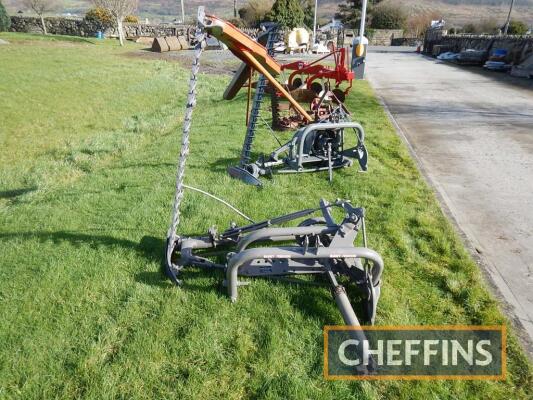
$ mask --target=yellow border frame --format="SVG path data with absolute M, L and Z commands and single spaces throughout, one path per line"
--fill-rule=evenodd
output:
M 324 344 L 324 359 L 323 372 L 325 380 L 494 380 L 498 381 L 506 379 L 507 367 L 507 359 L 506 355 L 507 341 L 507 330 L 505 325 L 484 325 L 480 326 L 470 325 L 423 325 L 419 326 L 415 325 L 383 326 L 346 326 L 326 325 L 323 330 Z M 338 331 L 373 330 L 381 330 L 385 331 L 392 330 L 454 330 L 458 331 L 471 330 L 477 330 L 482 331 L 486 330 L 497 331 L 501 331 L 502 337 L 502 342 L 501 367 L 502 375 L 330 375 L 328 365 L 328 333 L 333 330 Z

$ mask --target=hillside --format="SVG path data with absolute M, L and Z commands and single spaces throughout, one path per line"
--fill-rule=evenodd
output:
M 440 13 L 447 22 L 449 26 L 461 26 L 468 22 L 475 22 L 492 18 L 503 24 L 507 16 L 509 9 L 509 1 L 493 0 L 385 0 L 385 2 L 398 4 L 399 3 L 409 10 L 409 14 L 411 15 L 423 12 L 435 12 Z M 515 5 L 513 9 L 512 18 L 522 20 L 530 25 L 533 24 L 533 0 L 516 0 Z
M 502 0 L 384 0 L 389 3 L 401 4 L 412 14 L 429 11 L 440 13 L 445 20 L 452 26 L 492 18 L 503 22 L 507 15 L 509 2 Z M 170 21 L 179 14 L 179 0 L 139 0 L 139 15 L 143 18 L 147 17 L 154 21 Z M 185 4 L 185 11 L 187 16 L 191 17 L 195 15 L 198 6 L 204 5 L 209 12 L 224 17 L 231 17 L 233 13 L 233 0 L 187 0 Z M 516 0 L 513 17 L 524 21 L 533 25 L 533 0 Z M 64 7 L 62 12 L 82 15 L 91 3 L 87 0 L 62 0 Z M 322 0 L 319 3 L 319 15 L 321 19 L 328 19 L 332 17 L 342 1 Z M 22 4 L 22 0 L 3 0 L 9 13 L 14 13 L 21 9 L 25 10 Z M 246 0 L 237 0 L 237 8 L 246 4 Z

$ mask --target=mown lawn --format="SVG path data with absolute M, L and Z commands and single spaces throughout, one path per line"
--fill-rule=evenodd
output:
M 169 223 L 188 73 L 176 63 L 128 58 L 124 53 L 139 49 L 135 44 L 119 50 L 115 42 L 38 40 L 28 35 L 0 34 L 12 43 L 0 47 L 0 398 L 309 398 L 332 399 L 424 398 L 441 399 L 476 398 L 532 398 L 532 369 L 512 333 L 508 345 L 508 377 L 506 381 L 334 382 L 322 378 L 322 326 L 343 321 L 327 289 L 260 280 L 240 290 L 240 300 L 232 305 L 220 286 L 222 275 L 194 269 L 187 272 L 183 289 L 172 286 L 161 271 L 165 235 Z M 347 104 L 367 130 L 367 145 L 371 154 L 369 173 L 358 173 L 356 167 L 336 172 L 331 186 L 325 173 L 275 177 L 262 191 L 230 179 L 224 170 L 238 158 L 244 133 L 245 94 L 228 103 L 220 99 L 230 75 L 203 75 L 200 82 L 186 182 L 216 194 L 258 219 L 317 205 L 320 198 L 345 198 L 366 207 L 370 245 L 382 254 L 386 264 L 377 324 L 493 324 L 506 323 L 495 302 L 487 291 L 480 273 L 439 208 L 432 191 L 427 187 L 366 82 L 357 82 Z M 231 220 L 243 223 L 233 212 L 194 192 L 186 192 L 180 233 L 203 233 L 211 224 L 226 228 Z M 272 149 L 276 141 L 263 129 L 257 141 L 257 153 Z

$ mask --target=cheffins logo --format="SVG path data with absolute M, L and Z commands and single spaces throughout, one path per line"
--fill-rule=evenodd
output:
M 476 379 L 499 380 L 505 379 L 506 369 L 506 333 L 505 326 L 395 326 L 381 327 L 377 326 L 361 327 L 339 326 L 325 326 L 324 331 L 324 375 L 326 379 L 336 380 L 405 379 L 459 379 L 472 380 Z

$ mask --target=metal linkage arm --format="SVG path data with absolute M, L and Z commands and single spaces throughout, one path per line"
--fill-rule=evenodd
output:
M 379 283 L 384 264 L 380 255 L 373 250 L 361 247 L 346 247 L 332 248 L 326 247 L 305 249 L 301 247 L 277 247 L 275 248 L 251 248 L 235 254 L 229 260 L 226 272 L 226 279 L 228 286 L 228 294 L 233 302 L 237 301 L 238 293 L 237 289 L 238 283 L 238 274 L 239 268 L 248 262 L 258 259 L 266 260 L 271 259 L 321 259 L 360 258 L 367 259 L 373 262 L 372 277 L 375 284 Z
M 239 252 L 244 250 L 253 243 L 264 241 L 285 241 L 294 239 L 299 236 L 333 234 L 337 231 L 338 227 L 336 226 L 302 226 L 300 227 L 278 228 L 264 228 L 249 234 L 239 241 L 236 251 Z
M 253 224 L 248 225 L 240 227 L 232 228 L 225 231 L 221 234 L 221 238 L 229 238 L 241 234 L 254 231 L 261 229 L 266 228 L 273 225 L 277 225 L 286 222 L 307 216 L 325 208 L 336 206 L 339 204 L 335 203 L 333 204 L 328 204 L 323 207 L 308 209 L 303 210 L 266 220 Z

